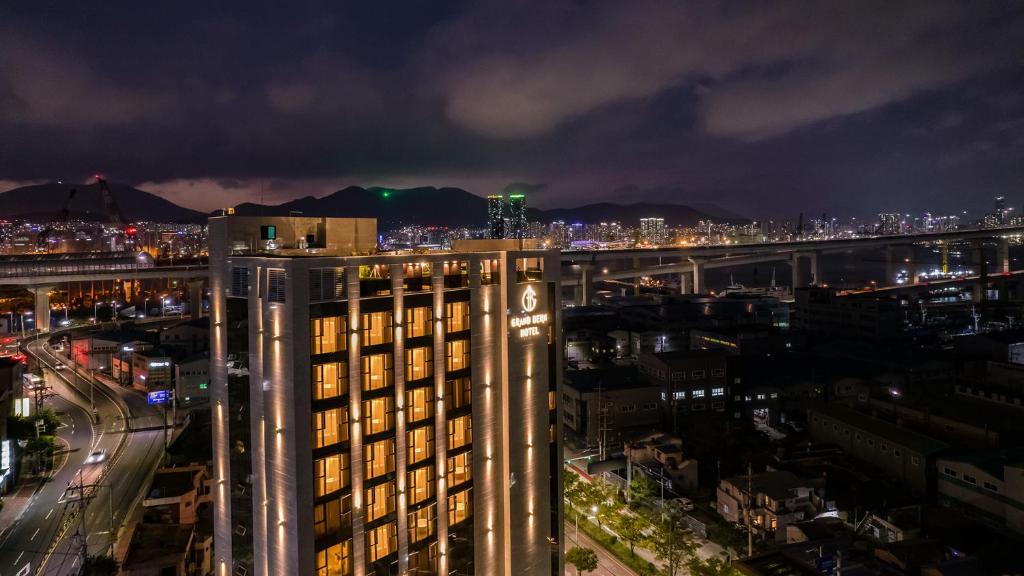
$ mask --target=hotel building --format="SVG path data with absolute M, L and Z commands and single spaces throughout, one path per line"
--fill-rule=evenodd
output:
M 447 252 L 376 254 L 376 221 L 371 219 L 224 216 L 209 220 L 212 331 L 211 392 L 213 414 L 215 574 L 385 575 L 423 574 L 562 575 L 561 438 L 557 408 L 561 370 L 558 303 L 559 261 L 557 252 L 527 249 L 517 240 L 465 241 Z

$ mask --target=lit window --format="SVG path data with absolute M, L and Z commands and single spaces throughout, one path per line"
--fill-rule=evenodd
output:
M 472 512 L 471 510 L 472 504 L 472 488 L 449 495 L 448 499 L 449 527 L 470 517 Z
M 448 442 L 447 445 L 448 450 L 452 450 L 466 445 L 472 442 L 472 423 L 470 415 L 464 415 L 447 421 Z
M 415 543 L 429 538 L 435 534 L 436 520 L 436 504 L 431 504 L 425 507 L 408 514 L 408 531 L 410 543 Z
M 336 544 L 324 550 L 318 551 L 316 557 L 317 571 L 315 576 L 348 576 L 353 573 L 352 562 L 352 543 L 350 539 L 346 541 Z
M 335 362 L 323 364 L 316 364 L 312 366 L 313 394 L 313 400 L 320 400 L 338 397 L 348 393 L 348 362 Z
M 406 372 L 405 376 L 407 381 L 417 380 L 433 376 L 433 348 L 428 346 L 405 349 L 406 361 Z
M 397 550 L 397 532 L 395 522 L 391 522 L 372 529 L 366 532 L 366 539 L 367 557 L 370 562 L 375 562 Z
M 343 407 L 313 412 L 313 448 L 319 448 L 329 446 L 348 439 L 348 409 Z
M 445 304 L 446 332 L 451 333 L 470 329 L 470 315 L 469 302 L 461 301 L 463 302 L 450 302 Z
M 692 392 L 692 398 L 704 398 L 705 396 L 705 389 L 694 389 Z
M 472 452 L 469 451 L 447 459 L 447 483 L 449 487 L 455 487 L 471 479 L 472 475 Z
M 406 263 L 403 265 L 404 279 L 404 287 L 405 291 L 427 291 L 431 289 L 431 284 L 432 266 L 430 262 L 423 262 L 421 263 Z
M 394 425 L 394 399 L 389 396 L 363 401 L 362 418 L 362 423 L 365 435 L 370 435 L 389 431 L 393 429 Z
M 311 330 L 311 354 L 323 354 L 344 351 L 346 347 L 346 322 L 344 317 L 334 316 L 333 317 L 315 318 L 310 320 Z
M 434 496 L 435 480 L 434 466 L 432 464 L 418 468 L 407 473 L 409 498 L 409 505 L 414 505 Z
M 394 482 L 390 481 L 365 489 L 366 522 L 371 522 L 387 515 L 395 511 L 395 487 Z
M 716 388 L 712 388 L 711 396 L 716 397 L 724 396 L 724 387 L 714 387 Z
M 364 391 L 374 390 L 388 387 L 393 385 L 392 357 L 391 353 L 376 354 L 366 355 L 361 358 L 362 382 L 362 386 Z
M 481 274 L 481 285 L 487 285 L 494 284 L 500 281 L 499 261 L 495 259 L 490 260 L 483 260 L 480 262 Z
M 365 476 L 367 480 L 372 479 L 382 475 L 394 472 L 395 466 L 395 448 L 393 439 L 384 439 L 364 446 L 364 458 Z
M 406 337 L 413 338 L 431 335 L 433 326 L 432 315 L 432 307 L 428 306 L 421 306 L 407 309 L 404 314 L 406 333 Z
M 470 360 L 470 342 L 466 339 L 461 339 L 445 342 L 446 358 L 446 370 L 452 372 L 463 369 L 468 368 Z
M 686 396 L 686 392 L 684 391 L 675 391 L 673 394 L 673 399 L 676 400 L 685 400 Z
M 317 459 L 314 464 L 314 473 L 316 497 L 324 496 L 348 486 L 349 482 L 349 456 L 343 453 Z
M 391 311 L 381 311 L 362 314 L 362 337 L 364 346 L 376 345 L 390 343 L 392 340 L 393 316 Z
M 406 390 L 406 404 L 407 422 L 410 423 L 418 422 L 433 416 L 434 398 L 433 387 L 424 387 Z
M 427 425 L 410 430 L 406 432 L 407 438 L 407 457 L 410 465 L 424 460 L 433 457 L 435 452 L 434 443 L 434 429 L 432 425 Z

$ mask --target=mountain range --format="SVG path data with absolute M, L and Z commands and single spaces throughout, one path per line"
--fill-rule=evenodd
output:
M 409 224 L 455 227 L 485 225 L 487 211 L 487 199 L 458 188 L 446 187 L 422 187 L 402 189 L 351 186 L 320 198 L 309 196 L 274 205 L 243 203 L 235 206 L 235 213 L 241 215 L 299 215 L 338 217 L 376 217 L 380 229 L 385 230 Z M 692 225 L 702 218 L 743 223 L 745 219 L 713 205 L 702 204 L 700 209 L 682 204 L 641 202 L 628 204 L 598 203 L 576 207 L 544 210 L 528 207 L 527 220 L 547 223 L 555 221 L 592 223 L 618 221 L 634 226 L 643 217 L 656 216 L 664 218 L 669 226 Z M 47 183 L 16 188 L 0 194 L 0 217 L 48 220 L 60 218 L 72 187 L 77 191 L 69 205 L 70 217 L 89 220 L 108 220 L 97 184 L 79 185 Z M 126 218 L 131 221 L 156 221 L 182 223 L 203 222 L 207 215 L 175 204 L 158 196 L 124 184 L 110 183 L 112 196 Z
M 52 182 L 15 188 L 0 194 L 0 217 L 10 219 L 19 218 L 42 221 L 56 220 L 62 217 L 63 210 L 66 205 L 70 218 L 90 221 L 109 221 L 102 199 L 99 184 L 69 184 Z M 151 221 L 181 223 L 192 223 L 205 222 L 207 216 L 201 212 L 182 207 L 161 197 L 124 184 L 110 182 L 110 188 L 112 197 L 127 221 Z M 72 189 L 77 190 L 69 203 L 69 197 Z
M 276 215 L 299 214 L 326 216 L 377 217 L 380 229 L 391 229 L 407 224 L 447 226 L 480 226 L 485 223 L 487 211 L 487 199 L 458 188 L 444 188 L 424 187 L 401 189 L 351 186 L 320 198 L 309 196 L 275 205 L 244 203 L 235 207 L 236 214 L 249 215 Z M 543 209 L 527 208 L 527 220 L 548 223 L 555 221 L 593 223 L 615 221 L 636 225 L 642 217 L 658 216 L 665 219 L 668 225 L 692 225 L 702 219 L 743 223 L 749 220 L 712 205 L 706 205 L 699 209 L 685 205 L 664 203 L 596 203 L 573 208 Z

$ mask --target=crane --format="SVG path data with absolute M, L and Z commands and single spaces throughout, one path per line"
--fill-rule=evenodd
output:
M 54 232 L 54 222 L 51 222 L 37 234 L 37 249 L 44 251 L 49 252 L 50 242 Z M 71 206 L 77 192 L 77 188 L 71 188 L 67 198 L 59 214 L 59 222 L 66 225 L 70 220 Z
M 105 212 L 107 216 L 109 223 L 120 229 L 123 234 L 125 239 L 124 246 L 125 250 L 135 249 L 137 229 L 135 226 L 128 224 L 122 212 L 114 199 L 113 195 L 107 180 L 103 178 L 101 174 L 95 174 L 94 177 L 99 188 Z

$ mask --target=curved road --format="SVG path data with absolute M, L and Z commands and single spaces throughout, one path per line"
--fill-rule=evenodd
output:
M 143 395 L 133 389 L 112 387 L 96 382 L 92 393 L 100 424 L 92 426 L 89 419 L 90 376 L 82 370 L 76 375 L 69 370 L 57 371 L 46 369 L 45 378 L 55 395 L 46 401 L 50 407 L 67 413 L 68 426 L 58 430 L 58 436 L 70 444 L 71 450 L 67 463 L 37 493 L 21 518 L 0 541 L 0 576 L 39 574 L 56 575 L 77 574 L 82 546 L 80 534 L 84 534 L 89 554 L 106 554 L 141 501 L 148 483 L 162 456 L 162 414 L 147 404 Z M 49 368 L 60 362 L 70 364 L 67 359 L 53 354 L 44 341 L 26 342 L 25 349 Z M 67 492 L 67 487 L 80 481 L 88 487 L 85 492 L 90 499 L 83 522 L 78 513 L 78 491 Z M 106 459 L 103 463 L 88 465 L 84 461 L 91 450 L 105 450 Z

